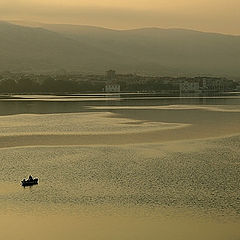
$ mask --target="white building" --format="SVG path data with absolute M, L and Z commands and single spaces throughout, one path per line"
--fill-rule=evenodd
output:
M 105 92 L 120 92 L 120 85 L 118 84 L 107 84 L 105 87 Z
M 187 80 L 183 81 L 180 85 L 180 91 L 183 92 L 199 92 L 200 88 L 199 83 L 198 81 L 194 81 Z

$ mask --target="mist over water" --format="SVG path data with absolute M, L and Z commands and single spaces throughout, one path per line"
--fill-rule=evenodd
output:
M 36 232 L 45 229 L 49 229 L 49 235 L 40 232 L 34 239 L 65 239 L 69 236 L 73 239 L 119 239 L 123 231 L 122 239 L 183 239 L 239 239 L 240 233 L 237 226 L 240 218 L 240 165 L 239 161 L 240 151 L 240 98 L 187 98 L 131 99 L 99 100 L 49 101 L 38 98 L 34 101 L 28 99 L 20 100 L 0 101 L 0 152 L 1 156 L 0 167 L 0 223 L 5 225 L 8 219 L 18 224 L 20 214 L 31 222 L 31 227 Z M 21 187 L 19 182 L 30 174 L 39 178 L 39 185 L 28 188 Z M 10 239 L 15 239 L 11 231 L 4 230 L 3 234 Z M 22 238 L 29 236 L 15 227 Z M 61 235 L 58 229 L 64 226 Z M 34 236 L 34 232 L 29 231 L 30 236 Z M 47 226 L 52 226 L 51 231 Z

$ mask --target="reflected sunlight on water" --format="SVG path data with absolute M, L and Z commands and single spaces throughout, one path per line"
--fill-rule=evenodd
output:
M 25 108 L 18 110 L 25 114 L 15 115 L 6 116 L 7 106 L 0 115 L 5 115 L 0 117 L 0 214 L 1 238 L 10 240 L 30 238 L 50 240 L 55 239 L 134 239 L 203 240 L 238 240 L 240 236 L 240 161 L 240 124 L 239 105 L 213 106 L 180 105 L 174 106 L 144 106 L 139 103 L 135 107 L 127 105 L 123 106 L 95 106 L 94 112 L 83 109 L 79 112 L 51 114 L 33 114 Z M 25 188 L 20 186 L 20 180 L 27 178 L 29 174 L 39 178 L 39 185 Z M 44 113 L 42 104 L 39 112 Z

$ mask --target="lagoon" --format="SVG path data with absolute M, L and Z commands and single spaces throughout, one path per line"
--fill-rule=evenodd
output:
M 22 239 L 30 237 L 37 239 L 165 239 L 210 239 L 227 240 L 240 238 L 240 189 L 240 96 L 206 97 L 190 97 L 186 98 L 136 95 L 132 96 L 100 95 L 58 96 L 15 96 L 0 99 L 0 152 L 1 156 L 0 167 L 0 222 L 2 227 L 1 234 L 6 239 Z M 27 188 L 20 187 L 20 180 L 30 174 L 39 178 L 39 185 Z M 12 222 L 13 228 L 6 227 Z

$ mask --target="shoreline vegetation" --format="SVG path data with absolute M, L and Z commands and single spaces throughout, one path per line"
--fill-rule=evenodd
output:
M 99 93 L 106 92 L 106 85 L 112 84 L 119 85 L 121 90 L 118 92 L 133 93 L 159 93 L 166 95 L 178 96 L 183 93 L 198 93 L 204 95 L 214 95 L 221 94 L 225 92 L 232 92 L 240 90 L 240 81 L 225 78 L 208 76 L 204 77 L 172 77 L 150 76 L 145 76 L 133 74 L 116 74 L 114 70 L 110 70 L 115 74 L 113 76 L 103 75 L 89 75 L 68 73 L 54 74 L 34 74 L 20 73 L 4 72 L 0 73 L 0 94 L 65 94 L 88 93 Z

